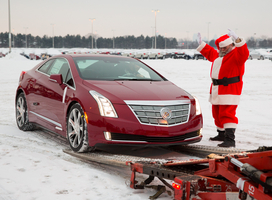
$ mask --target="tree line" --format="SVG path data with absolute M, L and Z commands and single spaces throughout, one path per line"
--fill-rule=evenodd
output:
M 53 42 L 53 38 L 45 35 L 43 37 L 37 36 L 33 36 L 30 34 L 24 35 L 26 34 L 15 34 L 17 35 L 12 34 L 11 39 L 12 47 L 25 48 L 23 47 L 32 48 L 52 48 L 54 42 L 54 48 L 92 48 L 92 36 L 86 37 L 78 35 L 67 35 L 63 37 L 61 36 L 55 36 Z M 138 37 L 132 36 L 123 36 L 112 38 L 102 38 L 104 37 L 93 38 L 93 48 L 104 48 L 137 49 L 142 49 L 146 48 L 147 49 L 154 48 L 155 42 L 154 37 L 144 36 L 142 35 Z M 166 38 L 160 35 L 156 36 L 156 48 L 160 49 L 164 49 L 165 45 L 169 48 L 176 48 L 178 45 L 176 38 Z M 0 33 L 0 47 L 4 48 L 9 47 L 8 32 Z
M 21 48 L 27 47 L 28 48 L 52 48 L 54 42 L 54 48 L 91 48 L 92 46 L 95 48 L 104 48 L 127 49 L 150 49 L 155 47 L 155 38 L 147 36 L 145 38 L 143 35 L 136 37 L 134 35 L 126 36 L 121 36 L 113 38 L 108 38 L 98 37 L 94 36 L 92 44 L 92 36 L 87 37 L 78 35 L 67 35 L 63 37 L 61 36 L 55 36 L 54 39 L 45 35 L 43 37 L 37 36 L 33 36 L 30 34 L 24 35 L 26 34 L 11 34 L 12 47 Z M 179 41 L 175 38 L 168 38 L 158 35 L 156 38 L 156 49 L 173 49 L 177 48 L 184 49 L 194 49 L 198 47 L 198 43 L 196 41 L 192 41 L 185 39 L 180 39 Z M 247 38 L 247 44 L 249 48 L 272 48 L 272 38 L 252 38 Z M 0 32 L 0 48 L 9 48 L 9 32 L 4 32 L 6 33 Z M 208 42 L 211 46 L 215 47 L 215 39 Z

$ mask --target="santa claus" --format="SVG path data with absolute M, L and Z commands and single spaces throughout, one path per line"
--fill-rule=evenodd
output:
M 198 40 L 199 46 L 197 49 L 204 57 L 212 63 L 210 74 L 212 82 L 210 89 L 210 96 L 209 100 L 212 105 L 212 113 L 218 134 L 218 135 L 209 139 L 213 141 L 223 141 L 223 143 L 217 145 L 220 147 L 235 147 L 235 131 L 238 123 L 238 119 L 236 116 L 236 110 L 239 103 L 243 85 L 243 78 L 245 67 L 245 63 L 249 56 L 249 52 L 245 40 L 237 36 L 235 32 L 229 29 L 229 33 L 218 38 L 215 42 L 218 50 L 215 49 L 202 41 L 200 33 L 198 33 Z

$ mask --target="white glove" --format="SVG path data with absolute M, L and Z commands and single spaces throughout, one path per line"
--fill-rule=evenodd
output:
M 202 43 L 201 34 L 199 32 L 197 35 L 197 41 L 199 45 Z
M 238 37 L 236 33 L 230 29 L 228 29 L 229 31 L 228 35 L 229 35 L 231 38 L 232 36 L 235 41 Z

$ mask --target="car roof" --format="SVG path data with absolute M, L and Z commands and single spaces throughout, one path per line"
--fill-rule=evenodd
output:
M 102 57 L 107 58 L 117 58 L 126 60 L 130 59 L 132 60 L 136 60 L 133 58 L 115 55 L 99 54 L 59 54 L 61 55 L 57 55 L 53 57 L 66 57 L 66 58 L 70 57 L 74 58 L 85 57 L 97 57 L 104 58 Z

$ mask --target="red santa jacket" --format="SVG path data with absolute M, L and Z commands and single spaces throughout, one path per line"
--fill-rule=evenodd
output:
M 244 74 L 246 60 L 248 59 L 249 53 L 245 39 L 241 38 L 242 41 L 238 43 L 235 43 L 235 47 L 227 54 L 223 57 L 219 57 L 219 52 L 204 42 L 203 41 L 197 49 L 206 59 L 212 62 L 212 65 L 210 75 L 212 79 L 223 79 L 224 77 L 229 78 L 239 76 L 240 80 L 239 82 L 230 84 L 226 86 L 222 85 L 215 85 L 211 84 L 210 91 L 210 97 L 209 101 L 214 105 L 238 105 L 240 100 L 240 96 L 242 91 L 243 83 L 242 79 Z

